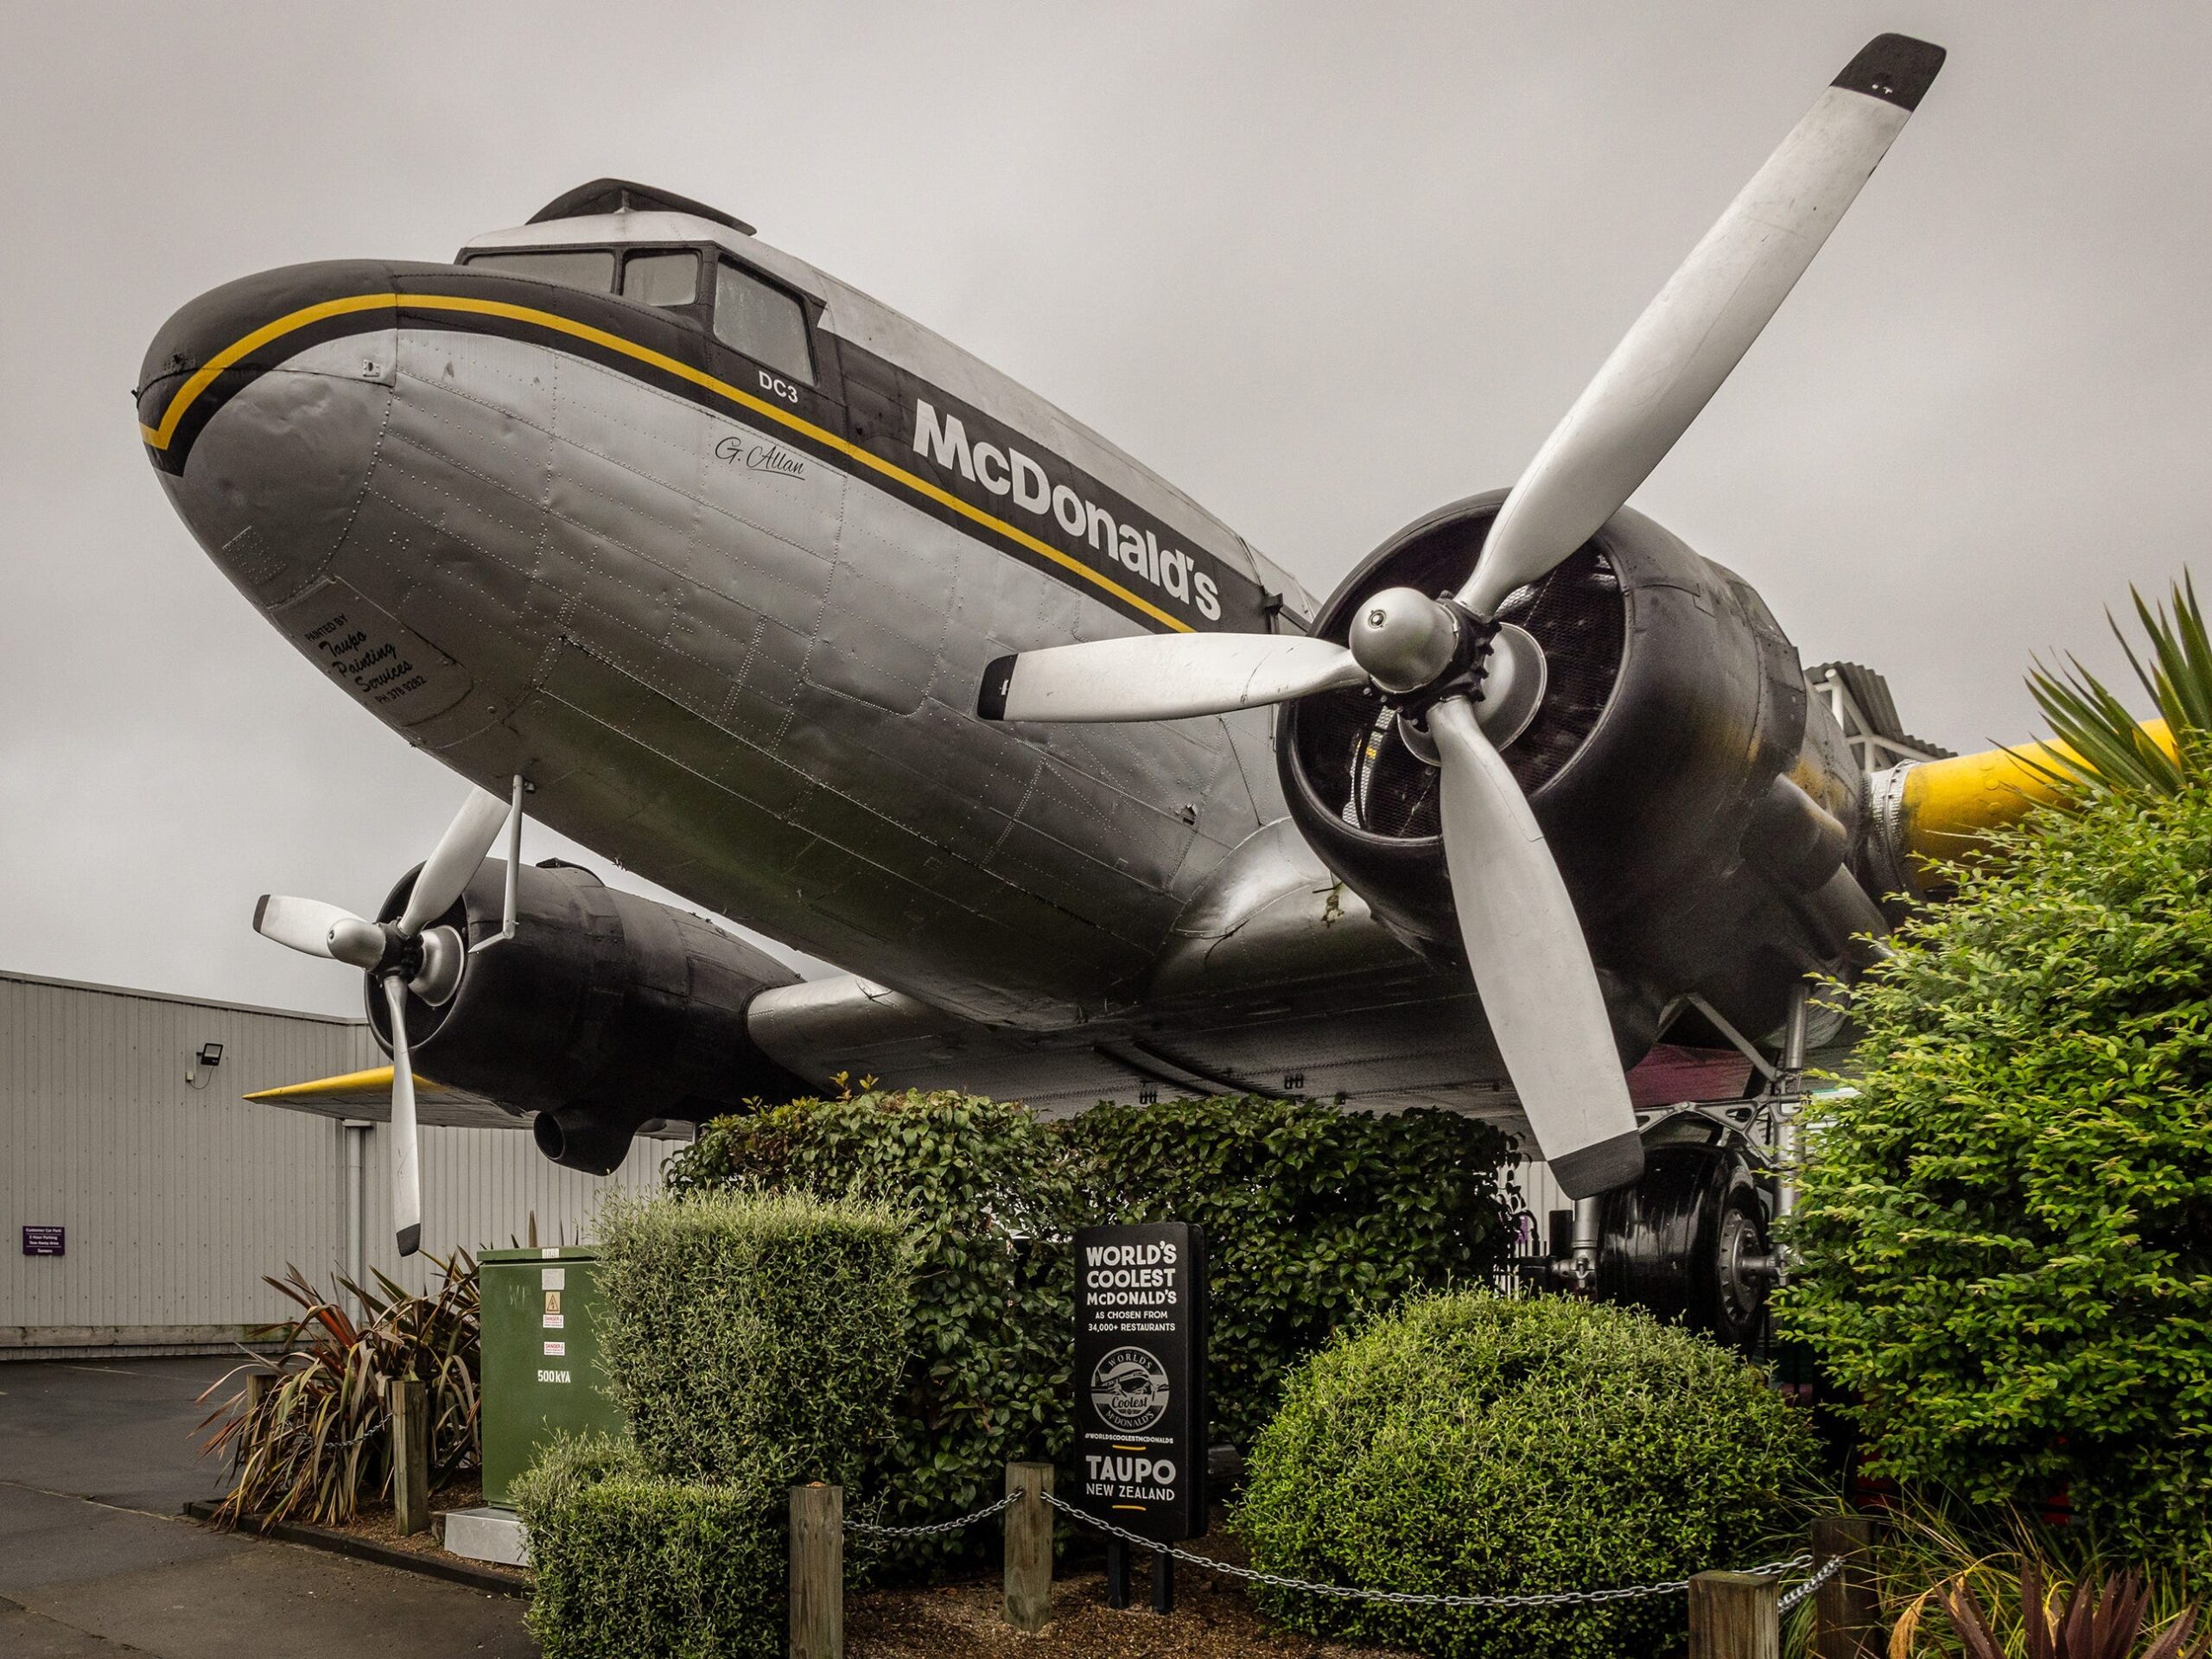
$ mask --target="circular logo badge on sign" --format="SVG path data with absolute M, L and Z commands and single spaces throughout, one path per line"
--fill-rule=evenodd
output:
M 1125 1347 L 1108 1352 L 1095 1367 L 1090 1384 L 1092 1402 L 1101 1419 L 1111 1428 L 1125 1433 L 1138 1433 L 1154 1427 L 1165 1414 L 1170 1400 L 1167 1370 L 1152 1353 L 1141 1348 Z

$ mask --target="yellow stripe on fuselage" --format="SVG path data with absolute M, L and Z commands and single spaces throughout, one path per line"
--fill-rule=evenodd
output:
M 296 330 L 334 316 L 397 305 L 399 296 L 385 293 L 352 296 L 320 302 L 289 314 L 257 329 L 217 353 L 190 376 L 173 396 L 158 428 L 140 427 L 144 442 L 156 451 L 166 450 L 185 412 L 219 376 L 256 349 Z
M 818 425 L 691 365 L 607 331 L 552 313 L 499 301 L 458 296 L 403 295 L 386 292 L 331 300 L 301 308 L 255 330 L 208 359 L 175 393 L 157 427 L 140 426 L 144 442 L 156 451 L 166 450 L 187 410 L 223 372 L 263 346 L 329 317 L 381 308 L 472 313 L 527 323 L 594 344 L 692 383 L 758 416 L 766 417 L 885 476 L 1078 575 L 1175 632 L 1193 632 L 1192 626 L 1058 549 Z

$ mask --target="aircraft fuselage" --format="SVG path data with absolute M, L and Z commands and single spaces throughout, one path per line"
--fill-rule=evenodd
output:
M 526 776 L 533 816 L 721 914 L 962 1014 L 1022 1026 L 1058 1027 L 1135 999 L 1183 906 L 1230 849 L 1282 813 L 1264 712 L 1146 728 L 1025 729 L 977 722 L 973 708 L 984 665 L 1007 651 L 1145 629 L 1262 628 L 1312 607 L 1296 585 L 1209 515 L 1101 440 L 918 327 L 748 237 L 689 216 L 632 213 L 526 228 L 474 245 L 465 258 L 519 245 L 598 248 L 731 266 L 804 306 L 809 362 L 763 363 L 725 344 L 698 313 L 481 267 L 343 261 L 268 273 L 215 291 L 181 313 L 150 352 L 141 414 L 171 499 L 212 556 L 297 648 L 378 718 L 480 784 Z

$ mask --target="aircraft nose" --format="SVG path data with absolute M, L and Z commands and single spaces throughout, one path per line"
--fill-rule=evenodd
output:
M 148 349 L 137 395 L 140 435 L 175 508 L 207 552 L 234 582 L 266 607 L 308 585 L 337 548 L 366 487 L 394 385 L 396 335 L 392 273 L 380 262 L 343 261 L 287 267 L 226 283 L 188 302 L 164 324 Z

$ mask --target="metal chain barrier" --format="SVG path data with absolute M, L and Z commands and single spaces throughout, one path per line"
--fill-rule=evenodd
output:
M 1202 1568 L 1260 1585 L 1332 1598 L 1407 1605 L 1506 1609 L 1599 1605 L 1612 1601 L 1686 1592 L 1689 1580 L 1685 1579 L 1597 1590 L 1526 1594 L 1465 1595 L 1382 1591 L 1300 1580 L 1239 1567 L 1148 1539 L 1098 1518 L 1048 1491 L 1042 1495 L 1046 1504 L 1092 1528 L 1136 1546 Z M 1805 1553 L 1740 1570 L 1751 1574 L 1780 1573 L 1809 1567 L 1813 1557 Z M 1837 1565 L 1834 1563 L 1792 1596 L 1798 1595 L 1817 1585 Z
M 1045 1503 L 1089 1527 L 1135 1546 L 1201 1568 L 1259 1585 L 1332 1598 L 1396 1605 L 1463 1608 L 1513 1609 L 1600 1605 L 1614 1601 L 1686 1592 L 1689 1580 L 1682 1579 L 1587 1591 L 1493 1595 L 1469 1595 L 1382 1591 L 1302 1580 L 1238 1566 L 1152 1540 L 1103 1520 L 1048 1491 L 1041 1494 Z M 1019 1489 L 985 1508 L 947 1522 L 906 1526 L 888 1526 L 848 1519 L 846 1530 L 887 1538 L 912 1538 L 951 1533 L 996 1516 L 1028 1493 Z M 1844 1564 L 1844 1557 L 1835 1556 L 1814 1574 L 1778 1598 L 1777 1611 L 1786 1613 L 1833 1577 Z M 1804 1553 L 1742 1569 L 1748 1574 L 1763 1575 L 1799 1571 L 1811 1567 L 1811 1554 Z
M 882 1537 L 911 1538 L 953 1532 L 999 1514 L 1027 1493 L 1018 1489 L 988 1507 L 950 1521 L 909 1526 L 887 1526 L 849 1519 L 845 1522 L 846 1530 Z
M 1844 1566 L 1845 1557 L 1839 1554 L 1831 1557 L 1819 1572 L 1782 1595 L 1777 1601 L 1777 1612 L 1786 1614 L 1800 1602 L 1815 1592 Z

